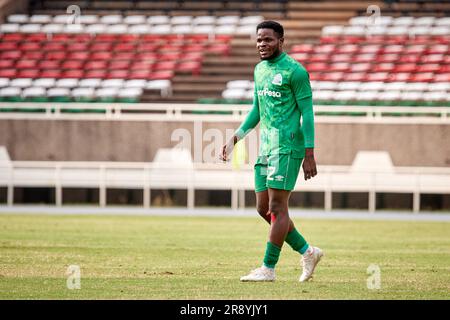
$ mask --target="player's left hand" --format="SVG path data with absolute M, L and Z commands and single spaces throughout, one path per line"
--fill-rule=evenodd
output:
M 313 150 L 312 148 L 308 148 L 307 150 L 306 148 L 305 156 L 302 167 L 304 172 L 304 179 L 307 180 L 317 175 L 317 169 L 315 160 Z

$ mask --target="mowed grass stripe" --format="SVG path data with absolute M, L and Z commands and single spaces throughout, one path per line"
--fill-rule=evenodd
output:
M 450 295 L 450 222 L 371 221 L 293 219 L 297 226 L 309 242 L 324 249 L 326 255 L 317 270 L 313 282 L 297 283 L 301 272 L 300 257 L 285 244 L 277 268 L 277 281 L 273 283 L 240 283 L 239 277 L 261 264 L 268 232 L 268 225 L 255 214 L 255 218 L 131 216 L 0 215 L 0 299 L 448 299 Z M 69 265 L 79 265 L 81 269 L 81 290 L 69 290 L 66 286 L 66 270 Z M 367 289 L 367 266 L 377 264 L 381 270 L 381 290 Z

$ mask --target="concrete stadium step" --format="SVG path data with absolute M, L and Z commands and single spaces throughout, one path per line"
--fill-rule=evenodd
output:
M 294 19 L 300 19 L 309 20 L 313 19 L 322 20 L 333 20 L 340 19 L 347 20 L 351 17 L 356 16 L 356 11 L 351 11 L 345 10 L 347 11 L 335 11 L 337 12 L 331 11 L 294 11 L 288 12 L 287 17 Z
M 298 2 L 290 1 L 287 5 L 288 11 L 298 11 L 303 10 L 301 11 L 312 10 L 328 10 L 332 11 L 345 10 L 365 10 L 370 5 L 376 5 L 381 8 L 383 6 L 383 2 L 375 1 L 333 1 L 317 2 L 307 1 L 303 2 Z
M 251 66 L 249 65 L 255 66 L 259 61 L 256 50 L 255 48 L 254 57 L 249 56 L 243 57 L 233 56 L 216 58 L 212 57 L 209 57 L 203 60 L 203 67 L 206 66 L 210 66 L 214 65 L 217 66 L 229 65 L 234 68 L 234 67 L 243 65 L 246 66 Z
M 172 79 L 173 83 L 196 83 L 200 84 L 209 83 L 214 83 L 216 84 L 225 83 L 229 81 L 238 80 L 253 80 L 253 74 L 249 75 L 248 75 L 237 78 L 233 75 L 208 76 L 206 75 L 197 76 L 185 75 L 177 75 Z
M 254 69 L 254 67 L 252 66 L 236 68 L 231 68 L 228 66 L 206 66 L 202 68 L 202 74 L 208 74 L 213 75 L 211 74 L 226 75 L 237 75 L 237 76 L 241 75 L 252 74 Z
M 172 90 L 174 93 L 183 92 L 212 92 L 214 93 L 221 92 L 225 89 L 225 85 L 222 83 L 223 84 L 218 84 L 190 83 L 176 83 L 172 86 Z

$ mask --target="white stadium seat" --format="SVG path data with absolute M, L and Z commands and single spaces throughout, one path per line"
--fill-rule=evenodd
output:
M 100 18 L 100 23 L 114 25 L 114 24 L 118 24 L 122 23 L 122 19 L 123 19 L 122 15 L 105 15 Z
M 72 15 L 62 14 L 64 15 L 55 15 L 53 18 L 53 23 L 62 24 L 66 24 L 71 23 L 73 19 Z
M 100 87 L 102 83 L 102 79 L 94 78 L 90 78 L 92 79 L 83 79 L 79 81 L 78 86 L 80 87 L 84 87 L 93 88 Z
M 78 79 L 66 78 L 65 79 L 61 79 L 57 80 L 56 85 L 56 87 L 61 88 L 73 88 L 78 86 L 79 81 Z
M 99 98 L 113 98 L 117 96 L 119 91 L 119 88 L 100 88 L 95 91 L 95 96 Z
M 193 19 L 193 17 L 191 16 L 175 16 L 170 19 L 170 23 L 173 25 L 187 25 L 192 23 Z
M 15 23 L 9 23 L 7 24 L 1 24 L 0 27 L 0 33 L 14 33 L 19 32 L 20 28 L 20 25 Z
M 30 87 L 32 88 L 27 88 L 22 91 L 22 96 L 26 98 L 31 97 L 45 97 L 46 95 L 46 89 L 41 87 Z
M 163 24 L 163 25 L 168 24 L 170 24 L 170 17 L 168 16 L 161 15 L 157 15 L 155 16 L 149 16 L 147 19 L 147 23 L 154 25 L 158 25 Z
M 159 90 L 161 94 L 161 96 L 166 97 L 171 96 L 172 94 L 172 88 L 170 80 L 151 80 L 153 81 L 148 81 L 146 87 L 147 90 Z
M 6 87 L 8 86 L 10 82 L 9 78 L 0 78 L 0 88 Z
M 64 30 L 64 25 L 62 24 L 57 24 L 51 23 L 53 24 L 47 24 L 43 26 L 42 25 L 41 32 L 48 33 L 62 33 Z
M 21 96 L 22 89 L 21 88 L 13 87 L 8 87 L 0 89 L 0 96 L 3 97 L 16 97 Z
M 240 19 L 239 16 L 221 16 L 223 17 L 219 17 L 216 19 L 216 23 L 219 25 L 233 25 L 238 24 Z
M 212 16 L 197 16 L 199 17 L 195 17 L 192 22 L 195 25 L 214 25 L 216 22 L 216 17 Z
M 121 88 L 123 89 L 119 89 L 118 96 L 118 97 L 123 98 L 137 98 L 141 96 L 143 92 L 143 89 L 141 88 Z
M 106 87 L 115 87 L 119 88 L 123 86 L 125 81 L 126 80 L 120 79 L 105 79 L 107 80 L 103 80 L 101 84 L 101 87 L 105 88 Z
M 94 34 L 105 33 L 107 29 L 107 25 L 103 24 L 94 24 L 86 26 L 85 31 L 87 33 Z
M 165 25 L 158 25 L 152 26 L 150 30 L 152 34 L 170 34 L 172 31 L 171 25 L 169 25 L 163 24 Z
M 220 25 L 215 28 L 215 33 L 218 34 L 234 34 L 236 30 L 236 26 L 234 25 Z
M 129 15 L 131 16 L 127 16 L 123 19 L 123 23 L 130 25 L 133 25 L 146 24 L 147 20 L 146 16 L 142 15 Z
M 41 32 L 41 24 L 23 24 L 25 25 L 20 25 L 19 30 L 22 33 L 37 33 Z
M 232 89 L 227 89 L 222 92 L 222 97 L 226 99 L 241 99 L 245 98 L 247 90 L 238 88 L 234 88 Z
M 227 83 L 227 89 L 252 89 L 253 86 L 252 81 L 246 80 L 233 80 L 228 82 Z
M 322 35 L 327 36 L 337 36 L 343 34 L 344 28 L 344 26 L 336 25 L 332 25 L 328 26 L 324 26 L 322 29 Z
M 80 24 L 68 24 L 64 26 L 64 32 L 67 33 L 83 33 L 84 31 L 84 25 Z
M 262 16 L 245 16 L 247 17 L 243 17 L 239 20 L 239 24 L 242 25 L 256 25 L 263 21 L 264 19 L 264 17 Z
M 193 29 L 194 28 L 190 25 L 176 25 L 172 27 L 172 33 L 177 34 L 188 34 L 192 33 Z
M 51 88 L 47 90 L 47 97 L 66 97 L 70 96 L 70 90 L 67 88 Z
M 151 33 L 151 25 L 145 24 L 140 24 L 138 25 L 130 25 L 128 29 L 128 32 L 131 34 L 146 34 Z
M 95 24 L 99 22 L 99 17 L 96 15 L 86 15 L 82 14 L 79 16 L 79 20 L 81 24 Z
M 29 16 L 25 14 L 12 14 L 7 17 L 7 22 L 15 24 L 13 23 L 21 24 L 28 23 L 29 19 Z
M 9 85 L 12 87 L 16 87 L 21 88 L 31 87 L 32 85 L 33 80 L 29 78 L 17 78 L 11 80 Z
M 95 92 L 93 88 L 76 88 L 71 91 L 71 96 L 75 98 L 92 98 L 95 96 Z
M 51 23 L 52 21 L 52 17 L 49 15 L 31 15 L 29 19 L 29 23 L 37 23 L 42 24 Z
M 56 80 L 52 78 L 40 78 L 42 79 L 37 79 L 33 81 L 32 85 L 35 87 L 39 87 L 48 88 L 54 87 L 56 83 Z
M 116 25 L 111 25 L 106 28 L 106 33 L 113 34 L 124 34 L 128 32 L 128 25 L 126 24 L 114 24 Z
M 147 81 L 143 79 L 137 79 L 133 80 L 128 80 L 123 84 L 123 88 L 145 88 L 147 85 Z

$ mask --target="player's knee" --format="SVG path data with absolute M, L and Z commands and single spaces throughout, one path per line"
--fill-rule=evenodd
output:
M 259 215 L 264 217 L 265 215 L 266 217 L 268 210 L 269 212 L 269 209 L 267 205 L 257 204 L 257 208 L 256 208 Z
M 274 199 L 269 202 L 269 210 L 272 214 L 277 215 L 283 214 L 286 212 L 284 203 L 283 203 L 280 201 Z

